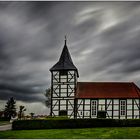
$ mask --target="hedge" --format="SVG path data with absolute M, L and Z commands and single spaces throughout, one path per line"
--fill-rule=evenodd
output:
M 9 120 L 11 119 L 2 117 L 1 116 L 0 121 L 11 121 Z
M 84 128 L 101 127 L 140 127 L 140 119 L 130 119 L 126 120 L 112 119 L 65 119 L 61 120 L 17 120 L 12 123 L 12 129 L 15 130 L 25 130 L 42 129 L 64 129 L 69 128 L 67 129 L 76 128 Z

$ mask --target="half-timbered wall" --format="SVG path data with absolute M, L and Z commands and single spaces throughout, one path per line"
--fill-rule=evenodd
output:
M 107 112 L 106 114 L 106 118 L 121 119 L 136 119 L 140 118 L 140 99 L 77 99 L 77 112 L 76 117 L 79 118 L 97 118 L 97 112 L 101 110 Z
M 51 97 L 52 101 L 51 102 L 51 115 L 54 116 L 59 116 L 60 111 L 66 111 L 68 116 L 71 118 L 75 117 L 74 116 L 74 97 L 77 79 L 77 73 L 74 71 L 53 71 L 52 74 L 52 82 L 51 93 Z

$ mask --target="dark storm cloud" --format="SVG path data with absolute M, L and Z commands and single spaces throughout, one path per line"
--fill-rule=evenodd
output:
M 13 96 L 21 101 L 28 102 L 44 102 L 45 98 L 43 93 L 46 88 L 50 86 L 50 77 L 49 68 L 58 61 L 64 42 L 64 35 L 66 34 L 68 39 L 67 43 L 73 60 L 79 71 L 80 77 L 79 81 L 133 81 L 140 85 L 139 78 L 140 80 L 140 43 L 139 39 L 140 31 L 140 2 L 0 2 L 0 99 L 5 101 L 9 97 Z

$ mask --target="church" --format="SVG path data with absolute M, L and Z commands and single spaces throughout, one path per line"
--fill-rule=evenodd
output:
M 70 54 L 67 45 L 66 38 L 65 40 L 64 47 L 58 62 L 50 69 L 51 75 L 51 116 L 67 116 L 70 118 L 99 118 L 122 119 L 139 119 L 140 117 L 140 90 L 139 88 L 135 83 L 131 82 L 78 82 L 78 79 L 79 75 L 78 70 L 75 65 L 74 65 Z

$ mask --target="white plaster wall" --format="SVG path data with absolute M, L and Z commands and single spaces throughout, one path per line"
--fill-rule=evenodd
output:
M 105 104 L 105 99 L 99 99 L 99 104 Z
M 138 107 L 135 103 L 134 105 L 134 109 L 138 109 Z
M 137 99 L 136 98 L 134 103 L 137 102 L 135 103 L 139 104 L 139 100 Z
M 113 116 L 118 116 L 119 115 L 119 111 L 113 111 Z
M 68 93 L 68 96 L 72 97 L 73 95 L 74 97 L 74 93 Z
M 58 110 L 58 105 L 55 105 L 53 109 L 54 110 Z
M 132 115 L 132 110 L 128 111 L 127 110 L 127 115 Z
M 132 99 L 127 99 L 127 104 L 132 104 Z
M 85 109 L 84 107 L 85 110 L 90 110 L 90 105 L 85 105 Z
M 54 92 L 53 97 L 59 97 L 57 95 L 59 94 L 55 94 Z
M 89 116 L 90 115 L 90 111 L 84 111 L 84 116 Z
M 66 110 L 66 105 L 60 105 L 60 110 Z
M 112 116 L 112 111 L 107 111 L 108 115 L 111 116 Z
M 90 104 L 90 100 L 89 99 L 85 99 L 85 105 L 88 104 Z
M 83 100 L 79 99 L 78 100 L 78 104 L 81 104 L 79 103 L 83 104 Z
M 83 110 L 83 105 L 79 105 L 81 106 L 77 105 L 79 106 L 78 110 Z
M 127 105 L 127 110 L 131 110 L 130 109 L 132 110 L 132 105 Z
M 66 100 L 60 100 L 60 104 L 65 104 L 66 106 Z
M 68 111 L 68 115 L 71 115 L 73 111 L 69 110 L 71 111 Z
M 119 117 L 117 116 L 113 116 L 113 119 L 119 119 Z
M 108 105 L 111 101 L 112 104 L 112 100 L 111 99 L 107 99 L 107 103 Z
M 73 106 L 74 104 L 74 100 L 69 100 L 68 103 L 70 102 Z
M 81 117 L 83 117 L 83 111 L 78 111 L 79 114 L 77 114 Z M 81 113 L 82 113 L 82 114 L 81 115 Z
M 53 111 L 53 112 L 56 116 L 59 115 L 58 111 Z
M 114 106 L 114 110 L 118 110 L 119 109 L 119 105 L 114 105 L 113 108 Z
M 119 100 L 118 99 L 114 99 L 114 104 L 119 104 Z
M 112 110 L 112 104 L 110 104 L 107 109 L 108 110 Z
M 55 93 L 59 93 L 59 88 L 57 88 L 56 90 L 55 88 Z
M 68 105 L 68 109 L 73 109 L 73 108 L 69 103 Z
M 132 119 L 132 116 L 127 116 L 127 119 Z
M 53 100 L 52 104 L 55 105 L 55 104 L 58 105 L 58 104 L 57 100 Z M 56 102 L 57 102 L 57 103 L 56 104 Z
M 134 110 L 134 115 L 139 115 L 139 110 Z

